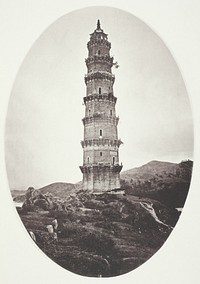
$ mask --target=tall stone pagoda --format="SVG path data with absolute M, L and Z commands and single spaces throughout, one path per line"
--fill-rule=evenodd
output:
M 107 36 L 102 29 L 98 20 L 96 30 L 90 35 L 90 39 L 87 44 L 88 50 L 88 58 L 86 59 L 87 73 L 85 76 L 86 92 L 86 96 L 84 97 L 85 111 L 85 117 L 82 119 L 84 127 L 84 140 L 81 142 L 83 150 L 83 164 L 80 168 L 83 174 L 83 189 L 95 193 L 100 193 L 114 189 L 120 188 L 120 172 L 123 166 L 119 164 L 119 147 L 122 142 L 118 138 L 117 126 L 120 117 L 116 117 L 115 106 L 117 99 L 113 93 L 113 86 L 115 78 L 111 70 L 114 64 L 113 59 L 110 55 L 111 44 L 108 40 Z

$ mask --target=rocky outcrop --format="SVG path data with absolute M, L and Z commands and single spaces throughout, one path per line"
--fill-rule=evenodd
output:
M 48 210 L 46 211 L 52 210 L 65 211 L 74 210 L 75 208 L 84 207 L 81 197 L 79 198 L 76 193 L 72 194 L 71 194 L 66 198 L 62 198 L 52 194 L 53 193 L 45 192 L 47 193 L 43 193 L 38 189 L 34 189 L 33 187 L 29 187 L 26 192 L 24 196 L 25 200 L 23 204 L 22 208 L 27 211 L 44 210 Z
M 32 188 L 34 187 L 29 187 L 25 194 L 25 199 L 24 203 L 22 207 L 23 209 L 30 210 L 38 208 L 45 210 L 49 210 L 49 209 L 53 208 L 53 203 L 51 199 L 51 196 L 47 194 L 43 194 L 37 189 Z
M 21 217 L 27 229 L 35 233 L 38 246 L 54 261 L 69 271 L 85 276 L 91 276 L 96 277 L 99 275 L 106 277 L 115 276 L 126 273 L 136 268 L 152 256 L 163 244 L 169 236 L 179 217 L 179 212 L 164 205 L 157 201 L 146 198 L 141 198 L 133 196 L 125 196 L 105 193 L 100 195 L 96 195 L 81 191 L 76 194 L 72 194 L 65 199 L 58 199 L 50 193 L 42 194 L 32 188 L 27 191 L 27 199 L 26 204 L 29 203 L 31 207 L 29 214 L 22 214 Z M 51 243 L 50 234 L 47 230 L 47 225 L 51 224 L 55 217 L 58 223 L 58 228 L 57 233 L 58 239 L 56 244 Z M 42 211 L 44 207 L 53 209 L 47 211 Z M 38 208 L 36 212 L 31 212 L 34 208 Z

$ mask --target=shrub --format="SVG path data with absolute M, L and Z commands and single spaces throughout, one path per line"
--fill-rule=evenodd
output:
M 83 234 L 85 231 L 85 230 L 82 226 L 78 225 L 75 223 L 68 223 L 67 225 L 66 223 L 62 229 L 61 228 L 60 237 L 64 238 L 71 237 L 72 237 L 76 238 Z
M 104 220 L 105 221 L 96 222 L 94 225 L 95 227 L 104 229 L 109 231 L 109 233 L 115 235 L 115 237 L 118 236 L 118 229 L 116 225 L 112 222 L 111 222 Z
M 96 200 L 92 199 L 94 200 L 88 200 L 84 202 L 84 204 L 86 208 L 95 209 L 100 209 L 104 208 L 104 203 L 101 201 Z
M 110 220 L 119 220 L 121 219 L 121 215 L 119 211 L 115 210 L 112 208 L 107 208 L 102 210 L 102 215 L 109 219 Z
M 131 214 L 129 215 L 125 218 L 123 219 L 124 223 L 126 223 L 130 225 L 134 225 L 135 221 L 135 216 Z
M 90 277 L 97 277 L 100 273 L 103 277 L 108 275 L 108 266 L 106 262 L 100 256 L 94 255 L 88 253 L 84 254 L 81 254 L 77 252 L 65 252 L 58 257 L 56 262 L 66 269 L 77 274 Z
M 103 256 L 109 255 L 115 253 L 115 249 L 114 242 L 110 237 L 98 232 L 87 232 L 87 233 L 80 235 L 79 236 L 76 241 L 79 246 L 83 249 L 89 251 L 91 251 Z
M 60 220 L 67 219 L 68 217 L 68 213 L 66 211 L 62 210 L 63 211 L 57 210 L 50 210 L 48 216 L 54 218 L 56 218 Z

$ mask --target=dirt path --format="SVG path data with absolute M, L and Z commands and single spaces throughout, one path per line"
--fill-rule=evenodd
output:
M 149 204 L 145 202 L 140 202 L 140 204 L 145 210 L 149 212 L 156 222 L 161 224 L 165 226 L 170 229 L 172 229 L 174 228 L 164 223 L 160 220 L 156 214 L 156 213 L 153 207 L 153 204 Z

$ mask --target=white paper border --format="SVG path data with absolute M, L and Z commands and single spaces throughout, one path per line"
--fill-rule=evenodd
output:
M 87 283 L 95 281 L 120 283 L 124 281 L 140 284 L 149 283 L 167 284 L 172 283 L 180 284 L 199 283 L 200 248 L 199 243 L 200 230 L 199 221 L 199 204 L 200 196 L 199 182 L 200 150 L 198 146 L 200 141 L 200 110 L 200 78 L 200 2 L 195 0 L 169 0 L 165 1 L 155 0 L 125 0 L 121 1 L 107 0 L 80 1 L 54 0 L 33 1 L 27 0 L 0 0 L 0 35 L 1 39 L 0 50 L 0 99 L 0 148 L 1 196 L 0 217 L 1 225 L 0 244 L 1 248 L 0 255 L 0 282 L 5 284 L 60 283 L 75 283 L 80 281 Z M 161 250 L 147 262 L 131 273 L 119 277 L 108 279 L 96 279 L 80 277 L 68 272 L 57 265 L 44 255 L 37 247 L 33 245 L 16 213 L 9 193 L 4 160 L 4 127 L 8 101 L 13 82 L 22 61 L 34 42 L 46 28 L 61 16 L 73 10 L 83 8 L 88 6 L 108 6 L 122 9 L 133 14 L 145 22 L 162 38 L 174 57 L 184 78 L 191 102 L 195 124 L 195 165 L 191 189 L 182 215 L 175 229 Z

